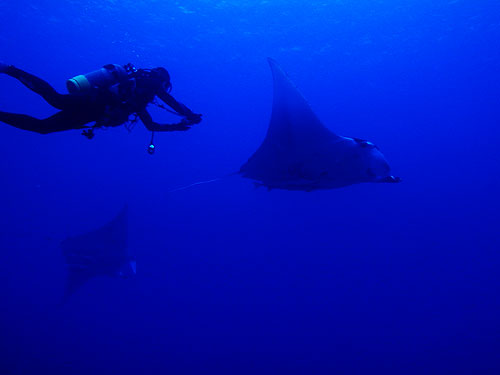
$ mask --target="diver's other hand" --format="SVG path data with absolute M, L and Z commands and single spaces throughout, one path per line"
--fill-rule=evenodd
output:
M 185 124 L 182 120 L 180 123 L 168 125 L 167 126 L 168 131 L 186 131 L 190 129 L 190 124 L 186 123 Z
M 86 137 L 86 138 L 90 140 L 94 138 L 95 134 L 94 133 L 93 128 L 88 129 L 84 130 L 83 130 L 81 134 Z
M 201 122 L 201 115 L 199 114 L 192 114 L 188 116 L 187 116 L 180 121 L 179 123 L 166 125 L 163 130 L 170 131 L 186 131 L 190 129 L 192 125 L 196 124 L 200 122 Z
M 202 120 L 202 115 L 200 114 L 190 113 L 192 114 L 187 115 L 185 119 L 190 124 L 192 125 L 200 123 Z
M 398 183 L 402 182 L 402 179 L 400 177 L 396 177 L 391 175 L 383 178 L 378 181 L 378 182 L 387 183 Z
M 6 73 L 6 72 L 10 65 L 4 63 L 0 61 L 0 73 Z

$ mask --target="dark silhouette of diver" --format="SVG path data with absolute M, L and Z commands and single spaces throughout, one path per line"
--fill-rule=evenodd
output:
M 164 68 L 160 67 L 152 69 L 136 69 L 131 63 L 124 66 L 113 64 L 107 65 L 97 71 L 75 77 L 67 81 L 69 94 L 60 94 L 47 82 L 33 75 L 11 65 L 0 63 L 0 73 L 4 73 L 19 80 L 25 86 L 41 96 L 50 105 L 61 111 L 45 119 L 37 119 L 27 115 L 4 112 L 0 111 L 0 121 L 18 128 L 44 134 L 74 129 L 85 129 L 82 134 L 91 139 L 94 135 L 94 129 L 102 127 L 114 127 L 129 123 L 130 116 L 135 115 L 134 122 L 139 118 L 149 131 L 182 131 L 189 130 L 191 125 L 201 122 L 201 115 L 193 113 L 190 109 L 175 99 L 170 93 L 172 87 L 168 71 Z M 151 116 L 146 109 L 147 105 L 154 102 L 157 96 L 172 109 L 174 113 L 183 117 L 179 123 L 173 124 L 161 124 L 154 122 Z M 152 140 L 148 150 L 154 153 L 154 146 Z M 158 105 L 167 110 L 165 106 Z M 86 125 L 93 122 L 92 126 Z

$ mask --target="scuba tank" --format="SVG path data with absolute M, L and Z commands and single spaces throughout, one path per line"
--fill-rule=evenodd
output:
M 66 84 L 69 94 L 81 94 L 89 92 L 93 87 L 104 88 L 108 88 L 128 78 L 129 73 L 127 68 L 117 64 L 109 64 L 98 70 L 83 75 L 79 75 L 67 80 Z

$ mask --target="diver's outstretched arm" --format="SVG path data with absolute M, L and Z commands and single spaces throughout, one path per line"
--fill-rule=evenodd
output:
M 162 90 L 156 95 L 164 102 L 176 112 L 180 115 L 185 117 L 191 124 L 196 124 L 201 122 L 201 114 L 196 114 L 190 110 L 187 106 L 179 102 L 172 96 L 164 90 Z
M 190 129 L 190 123 L 184 118 L 180 123 L 176 124 L 161 124 L 154 122 L 150 114 L 145 110 L 137 114 L 147 129 L 151 131 L 159 131 L 163 132 L 172 131 L 186 131 Z

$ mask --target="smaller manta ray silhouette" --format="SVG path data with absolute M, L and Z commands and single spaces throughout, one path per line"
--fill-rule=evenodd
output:
M 61 247 L 68 273 L 65 293 L 63 299 L 63 303 L 79 288 L 92 278 L 101 276 L 122 277 L 133 277 L 136 273 L 136 264 L 135 257 L 130 255 L 127 248 L 127 232 L 128 228 L 127 221 L 128 220 L 127 207 L 125 206 L 115 219 L 99 229 L 77 236 L 69 237 L 61 242 Z
M 390 168 L 384 156 L 374 144 L 365 140 L 340 136 L 327 129 L 316 116 L 305 99 L 284 72 L 273 59 L 268 59 L 273 74 L 274 90 L 272 113 L 267 135 L 260 147 L 240 169 L 239 173 L 244 177 L 255 180 L 257 186 L 265 186 L 269 189 L 279 189 L 309 191 L 321 189 L 332 189 L 365 182 L 400 182 L 401 178 L 390 175 Z

